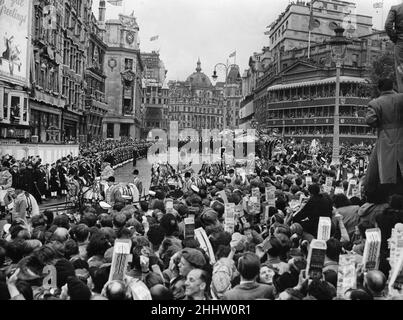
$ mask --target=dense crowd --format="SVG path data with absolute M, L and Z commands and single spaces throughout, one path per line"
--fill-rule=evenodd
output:
M 390 271 L 388 240 L 396 223 L 403 222 L 403 195 L 391 195 L 381 191 L 369 192 L 364 189 L 366 157 L 370 152 L 370 146 L 358 145 L 342 148 L 342 166 L 333 166 L 327 161 L 331 146 L 300 145 L 292 141 L 279 141 L 273 150 L 281 150 L 256 159 L 256 170 L 248 173 L 243 166 L 223 163 L 203 165 L 200 171 L 174 168 L 167 164 L 153 164 L 151 175 L 158 182 L 153 184 L 147 198 L 133 204 L 118 196 L 112 206 L 101 208 L 89 205 L 74 223 L 67 215 L 49 211 L 35 214 L 29 219 L 16 216 L 5 225 L 0 243 L 0 299 L 53 300 L 223 300 L 278 299 L 282 300 L 383 299 L 400 299 L 400 291 L 389 285 Z M 318 235 L 320 217 L 328 217 L 331 223 L 322 260 L 313 265 L 310 244 Z M 382 235 L 377 267 L 365 264 L 366 231 L 378 227 Z M 132 255 L 122 273 L 118 273 L 114 258 L 117 253 L 114 247 L 128 242 L 128 253 Z M 352 258 L 353 274 L 349 287 L 339 287 L 343 281 L 346 256 Z M 99 147 L 85 146 L 81 152 L 107 150 L 108 142 Z M 49 276 L 53 269 L 56 276 Z M 134 179 L 138 179 L 136 169 Z

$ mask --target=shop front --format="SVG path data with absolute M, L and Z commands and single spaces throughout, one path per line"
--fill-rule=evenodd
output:
M 29 125 L 28 100 L 28 95 L 25 91 L 13 89 L 4 86 L 0 88 L 0 139 L 17 139 L 21 142 L 25 142 L 30 138 Z

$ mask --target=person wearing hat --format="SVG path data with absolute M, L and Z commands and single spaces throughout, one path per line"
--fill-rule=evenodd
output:
M 180 254 L 181 256 L 179 264 L 179 275 L 183 277 L 187 277 L 187 276 L 191 270 L 199 268 L 200 269 L 204 269 L 206 264 L 206 260 L 203 254 L 199 250 L 191 248 L 186 248 L 182 250 Z

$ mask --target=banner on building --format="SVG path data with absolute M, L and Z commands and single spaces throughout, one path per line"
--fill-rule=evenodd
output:
M 24 86 L 28 85 L 29 81 L 30 59 L 30 34 L 32 15 L 32 0 L 19 1 L 11 0 L 0 0 L 0 79 Z

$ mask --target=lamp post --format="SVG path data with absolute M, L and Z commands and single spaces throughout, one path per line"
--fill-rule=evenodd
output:
M 332 164 L 340 164 L 340 117 L 339 111 L 340 105 L 340 78 L 341 72 L 342 62 L 345 56 L 347 45 L 352 42 L 343 35 L 345 30 L 340 25 L 334 30 L 335 34 L 329 42 L 331 46 L 331 50 L 332 58 L 336 65 L 336 84 L 334 116 L 333 146 L 332 153 Z
M 238 65 L 232 64 L 228 65 L 228 61 L 227 64 L 221 63 L 217 63 L 214 67 L 214 69 L 212 77 L 215 82 L 218 78 L 217 73 L 217 67 L 221 66 L 224 67 L 225 71 L 225 77 L 224 94 L 223 96 L 224 100 L 223 119 L 224 117 L 223 126 L 223 130 L 226 130 L 227 107 L 227 96 L 225 91 L 227 87 L 228 83 L 228 78 L 229 72 L 233 67 L 239 69 Z M 233 116 L 232 123 L 233 129 L 235 129 L 236 119 L 236 112 L 235 103 L 233 106 Z

